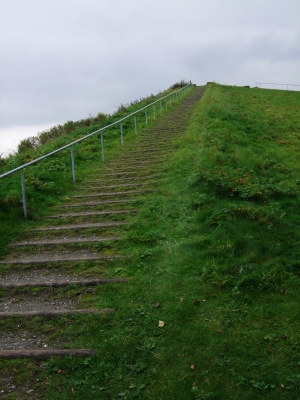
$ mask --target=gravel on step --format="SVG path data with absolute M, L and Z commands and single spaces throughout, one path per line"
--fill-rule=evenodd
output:
M 70 299 L 57 299 L 51 298 L 51 291 L 42 291 L 44 292 L 39 292 L 37 298 L 36 298 L 31 295 L 20 293 L 12 295 L 8 294 L 1 299 L 0 304 L 0 312 L 19 312 L 31 310 L 43 311 L 58 310 L 69 310 L 76 309 L 80 308 L 78 300 Z
M 108 241 L 116 241 L 120 240 L 119 238 L 114 236 L 102 237 L 90 236 L 92 237 L 82 237 L 68 238 L 54 239 L 31 241 L 26 241 L 15 243 L 8 245 L 11 247 L 22 247 L 40 245 L 42 246 L 47 245 L 54 245 L 58 244 L 61 245 L 66 244 L 87 243 L 91 243 L 95 242 L 98 243 Z
M 18 329 L 18 325 L 16 323 L 16 329 L 14 333 L 0 333 L 0 350 L 24 350 L 41 349 L 45 349 L 49 347 L 49 341 L 46 335 L 41 334 L 35 335 L 34 333 Z M 61 343 L 58 339 L 51 343 L 51 347 L 55 347 L 55 348 L 59 349 L 64 347 L 64 343 Z
M 30 270 L 14 272 L 9 272 L 9 274 L 4 275 L 0 276 L 0 284 L 5 284 L 11 282 L 27 282 L 25 281 L 32 282 L 45 282 L 43 281 L 52 282 L 61 282 L 79 280 L 83 280 L 87 279 L 91 277 L 95 278 L 95 273 L 90 276 L 86 276 L 75 274 L 69 274 L 53 267 L 51 267 L 51 270 L 46 268 L 42 269 L 34 270 Z

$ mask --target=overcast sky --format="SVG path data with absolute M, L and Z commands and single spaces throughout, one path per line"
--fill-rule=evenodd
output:
M 121 104 L 162 91 L 181 79 L 191 80 L 198 85 L 211 81 L 226 84 L 255 86 L 255 82 L 270 82 L 300 84 L 300 0 L 43 0 L 0 0 L 0 41 L 1 45 L 0 76 L 0 154 L 15 149 L 21 138 L 35 135 L 39 131 L 69 120 L 78 120 L 100 112 L 111 113 Z

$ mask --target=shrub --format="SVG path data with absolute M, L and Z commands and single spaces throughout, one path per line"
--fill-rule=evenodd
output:
M 37 148 L 39 144 L 38 138 L 33 136 L 26 139 L 21 140 L 18 146 L 18 154 L 22 153 L 23 152 Z
M 189 82 L 185 80 L 181 80 L 180 82 L 175 83 L 169 87 L 169 90 L 172 90 L 183 87 L 189 84 Z

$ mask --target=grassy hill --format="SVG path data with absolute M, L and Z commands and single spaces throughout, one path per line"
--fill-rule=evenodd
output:
M 76 345 L 99 343 L 97 355 L 88 359 L 67 358 L 49 360 L 41 369 L 38 363 L 26 361 L 0 362 L 2 372 L 20 374 L 20 379 L 39 379 L 37 386 L 51 399 L 186 399 L 204 400 L 237 399 L 298 399 L 300 391 L 300 301 L 299 198 L 300 92 L 253 89 L 209 84 L 186 129 L 174 145 L 175 151 L 165 166 L 159 191 L 148 196 L 127 232 L 127 238 L 118 245 L 124 252 L 131 255 L 130 262 L 123 262 L 112 272 L 112 276 L 129 276 L 131 284 L 126 286 L 98 288 L 93 301 L 109 306 L 113 301 L 119 310 L 113 319 L 92 316 L 87 319 L 74 318 L 72 325 L 60 320 L 61 333 Z M 97 160 L 91 146 L 82 147 L 83 158 L 91 157 L 91 167 Z M 56 202 L 51 196 L 47 208 Z M 80 180 L 88 170 L 83 168 Z

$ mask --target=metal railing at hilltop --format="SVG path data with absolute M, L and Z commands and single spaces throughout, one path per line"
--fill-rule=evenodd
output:
M 134 121 L 134 130 L 137 135 L 137 121 L 136 117 L 139 112 L 144 111 L 145 115 L 145 119 L 146 127 L 148 124 L 148 108 L 153 107 L 154 120 L 156 117 L 156 111 L 155 106 L 158 102 L 161 115 L 163 110 L 162 101 L 165 100 L 166 110 L 168 107 L 168 100 L 170 105 L 172 105 L 172 98 L 176 97 L 177 101 L 179 96 L 184 96 L 187 90 L 192 86 L 191 80 L 188 84 L 160 98 L 132 113 L 120 119 L 85 136 L 49 153 L 0 175 L 0 179 L 4 178 L 18 171 L 22 171 L 21 174 L 22 199 L 24 215 L 24 218 L 27 219 L 27 213 L 26 196 L 25 183 L 24 170 L 28 167 L 34 164 L 71 147 L 71 160 L 73 183 L 75 184 L 76 179 L 75 176 L 75 168 L 74 145 L 100 132 L 100 137 L 102 160 L 105 161 L 104 144 L 104 136 L 103 131 L 120 123 L 120 134 L 122 147 L 124 144 L 124 139 L 122 126 L 122 122 L 127 119 L 133 117 Z
M 285 90 L 286 87 L 286 90 L 300 90 L 300 85 L 292 84 L 273 83 L 267 83 L 255 82 L 255 84 L 261 88 L 262 88 L 262 85 L 266 85 L 269 86 L 265 88 L 270 88 L 277 89 L 278 86 L 279 88 L 280 89 Z

